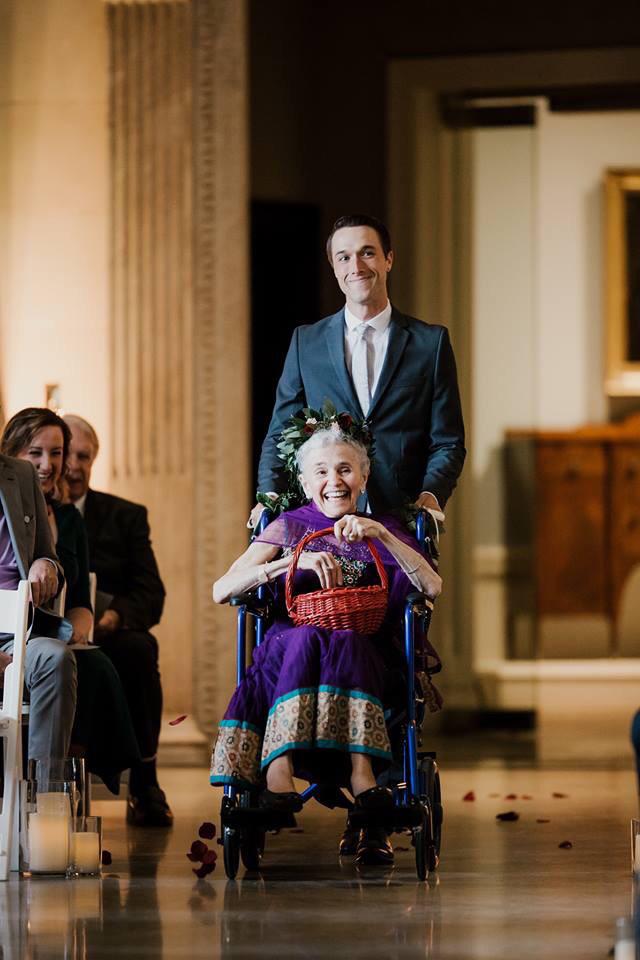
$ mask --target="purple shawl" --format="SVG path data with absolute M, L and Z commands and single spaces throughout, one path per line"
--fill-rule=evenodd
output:
M 325 516 L 312 501 L 304 506 L 281 514 L 256 538 L 257 542 L 266 543 L 286 549 L 293 549 L 308 534 L 334 525 L 335 519 Z M 384 625 L 388 628 L 394 623 L 393 632 L 397 633 L 396 626 L 402 616 L 407 595 L 416 589 L 392 555 L 379 540 L 373 539 L 388 574 L 388 607 Z M 309 542 L 307 549 L 311 551 L 326 551 L 344 558 L 373 564 L 371 553 L 366 543 L 338 542 L 333 533 Z M 389 516 L 371 517 L 384 525 L 389 532 L 418 552 L 415 537 L 405 529 L 395 517 Z M 425 657 L 424 665 L 427 670 L 435 672 L 440 669 L 440 658 L 425 636 L 423 644 L 417 643 L 417 652 Z M 313 589 L 318 589 L 317 579 Z M 369 582 L 377 582 L 377 577 Z

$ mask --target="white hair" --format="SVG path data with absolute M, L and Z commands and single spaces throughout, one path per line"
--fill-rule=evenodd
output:
M 370 469 L 370 460 L 365 446 L 360 442 L 344 432 L 336 424 L 335 427 L 316 430 L 300 447 L 296 453 L 296 460 L 299 472 L 303 474 L 306 461 L 310 453 L 317 449 L 338 445 L 345 445 L 351 447 L 358 455 L 362 472 L 367 476 Z

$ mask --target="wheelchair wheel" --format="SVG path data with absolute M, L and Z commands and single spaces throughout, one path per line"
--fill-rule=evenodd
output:
M 223 829 L 223 848 L 225 873 L 229 879 L 234 879 L 238 871 L 240 855 L 240 837 L 237 829 L 225 826 Z
M 440 779 L 435 756 L 422 756 L 419 765 L 419 773 L 421 785 L 421 796 L 430 813 L 430 845 L 431 849 L 428 855 L 428 870 L 435 870 L 439 864 L 441 846 L 443 815 L 443 808 L 441 800 L 441 790 Z
M 430 833 L 429 824 L 429 814 L 426 809 L 421 824 L 413 829 L 412 843 L 415 849 L 416 871 L 419 880 L 423 881 L 427 879 L 429 868 Z
M 260 867 L 261 862 L 264 851 L 265 839 L 265 832 L 258 829 L 252 829 L 243 831 L 240 843 L 240 851 L 242 862 L 247 870 L 252 871 L 258 871 Z

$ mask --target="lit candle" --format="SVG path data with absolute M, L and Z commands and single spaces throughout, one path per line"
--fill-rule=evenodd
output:
M 73 832 L 72 837 L 72 860 L 75 870 L 79 873 L 97 873 L 100 866 L 100 849 L 99 836 L 97 832 Z
M 28 827 L 29 835 L 29 868 L 31 872 L 54 873 L 65 873 L 69 862 L 69 818 L 47 813 L 34 813 L 29 815 Z

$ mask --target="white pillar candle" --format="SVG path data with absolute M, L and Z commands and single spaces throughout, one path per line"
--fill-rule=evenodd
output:
M 100 866 L 100 851 L 99 836 L 97 832 L 73 832 L 72 837 L 72 862 L 75 869 L 78 873 L 97 873 Z
M 69 863 L 69 818 L 56 815 L 46 813 L 35 813 L 29 815 L 28 827 L 29 837 L 29 868 L 31 872 L 60 873 L 65 873 Z

